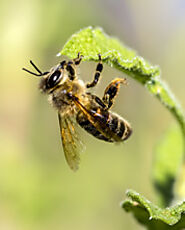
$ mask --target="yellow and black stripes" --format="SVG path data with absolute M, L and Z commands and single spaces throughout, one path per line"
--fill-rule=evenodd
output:
M 98 83 L 100 76 L 100 75 L 103 70 L 103 65 L 101 60 L 101 56 L 99 53 L 98 57 L 99 55 L 99 63 L 97 65 L 96 70 L 93 81 L 92 82 L 87 84 L 86 87 L 89 88 L 93 87 Z
M 118 116 L 118 115 L 108 111 L 109 110 L 104 110 L 99 107 L 95 108 L 92 108 L 88 110 L 89 114 L 91 114 L 91 116 L 95 118 L 97 123 L 92 123 L 83 112 L 79 112 L 76 118 L 78 124 L 83 128 L 89 133 L 95 137 L 102 140 L 109 142 L 120 142 L 125 140 L 131 135 L 132 131 L 128 123 L 122 118 Z
M 112 132 L 114 133 L 114 137 L 113 135 L 112 140 L 116 142 L 117 141 L 123 141 L 125 140 L 131 135 L 132 131 L 130 127 L 127 122 L 120 117 L 118 115 L 111 112 L 109 112 L 109 118 L 107 122 L 107 125 L 111 131 Z

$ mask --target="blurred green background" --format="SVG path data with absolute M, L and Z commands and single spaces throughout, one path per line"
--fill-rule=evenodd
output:
M 74 173 L 70 170 L 65 161 L 61 144 L 57 116 L 56 112 L 49 105 L 46 98 L 38 92 L 38 79 L 22 71 L 21 67 L 29 67 L 30 58 L 45 72 L 62 59 L 55 56 L 62 48 L 67 39 L 74 33 L 80 29 L 90 25 L 103 27 L 108 34 L 115 36 L 129 46 L 137 50 L 139 54 L 147 59 L 152 63 L 160 65 L 163 79 L 167 82 L 181 103 L 185 108 L 185 94 L 184 90 L 185 80 L 185 4 L 184 0 L 175 1 L 171 0 L 144 0 L 140 1 L 126 0 L 96 0 L 92 1 L 84 0 L 73 1 L 69 0 L 7 0 L 0 0 L 0 7 L 0 134 L 0 229 L 7 230 L 53 229 L 57 230 L 66 229 L 86 230 L 97 229 L 116 230 L 129 229 L 144 229 L 138 225 L 130 214 L 124 212 L 120 207 L 120 203 L 125 197 L 126 188 L 131 188 L 141 193 L 156 203 L 157 198 L 152 185 L 151 177 L 153 154 L 153 149 L 159 137 L 174 120 L 167 110 L 139 84 L 130 78 L 128 87 L 122 87 L 113 110 L 130 121 L 134 131 L 132 136 L 126 144 L 115 145 L 98 141 L 81 129 L 82 139 L 86 144 L 86 150 L 82 157 L 82 161 L 78 172 Z M 104 89 L 110 80 L 116 77 L 123 77 L 123 74 L 106 66 L 101 82 L 95 92 L 101 96 Z M 82 78 L 86 81 L 91 81 L 96 63 L 82 63 L 80 70 Z

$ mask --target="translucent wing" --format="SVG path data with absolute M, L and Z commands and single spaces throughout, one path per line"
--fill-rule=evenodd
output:
M 68 114 L 69 115 L 66 114 L 64 115 L 60 113 L 58 113 L 60 129 L 62 142 L 64 153 L 68 164 L 73 171 L 76 171 L 78 168 L 80 161 L 80 152 L 82 152 L 84 146 L 79 138 L 79 136 L 77 133 L 77 128 L 73 117 Z
M 107 112 L 99 107 L 97 107 L 99 110 L 99 112 L 96 112 L 90 109 L 83 105 L 83 104 L 78 97 L 74 96 L 73 95 L 73 100 L 75 104 L 78 108 L 86 117 L 89 123 L 90 121 L 91 125 L 95 127 L 97 131 L 99 131 L 105 138 L 112 139 L 119 142 L 120 141 L 120 137 L 117 136 L 116 133 L 113 132 L 107 124 L 107 120 L 105 120 L 109 118 L 109 116 L 107 113 L 108 116 L 105 116 L 104 113 Z

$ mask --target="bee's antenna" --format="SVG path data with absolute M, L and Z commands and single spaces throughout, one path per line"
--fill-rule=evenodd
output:
M 30 60 L 30 64 L 37 70 L 38 74 L 39 72 L 42 76 L 42 73 L 39 69 L 33 62 L 33 61 Z
M 33 75 L 38 76 L 42 76 L 47 74 L 50 72 L 46 72 L 42 73 L 36 65 L 30 60 L 31 65 L 35 68 L 38 73 L 35 73 L 25 68 L 23 68 L 21 69 Z

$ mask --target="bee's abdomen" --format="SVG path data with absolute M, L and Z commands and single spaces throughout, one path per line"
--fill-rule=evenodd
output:
M 100 132 L 98 131 L 96 127 L 89 122 L 89 120 L 88 120 L 84 117 L 77 116 L 77 121 L 79 125 L 83 128 L 89 133 L 95 137 L 102 140 L 110 142 L 114 142 L 112 140 L 106 137 Z
M 107 135 L 109 135 L 112 142 L 118 142 L 126 140 L 131 134 L 132 131 L 131 130 L 130 126 L 127 121 L 126 121 L 122 118 L 116 114 L 109 112 L 108 114 L 108 118 L 106 122 L 106 127 L 105 129 L 107 133 Z
M 85 129 L 86 131 L 94 136 L 99 139 L 110 142 L 118 142 L 126 140 L 131 135 L 132 131 L 127 121 L 115 114 L 108 111 L 102 111 L 102 113 L 101 114 L 99 110 L 99 113 L 97 117 L 97 123 L 93 124 L 87 119 L 88 118 L 82 114 L 84 113 L 79 113 L 77 117 L 77 121 L 81 127 Z M 96 116 L 94 112 L 94 117 Z M 99 127 L 99 130 L 96 128 Z
M 127 139 L 131 135 L 132 131 L 132 130 L 128 122 L 122 118 L 117 115 L 118 114 L 114 114 L 110 113 L 109 115 L 109 119 L 107 123 L 107 124 L 109 128 L 114 134 L 114 136 L 112 137 L 114 140 L 115 141 L 123 141 Z

